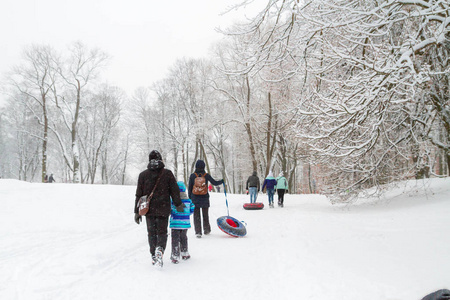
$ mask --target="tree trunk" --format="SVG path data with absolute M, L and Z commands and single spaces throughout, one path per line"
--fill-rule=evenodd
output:
M 275 120 L 275 125 L 273 129 L 273 137 L 272 139 L 273 112 L 271 98 L 271 93 L 268 93 L 268 98 L 269 110 L 267 128 L 266 138 L 267 142 L 266 153 L 266 162 L 267 162 L 265 175 L 267 175 L 272 169 L 272 164 L 273 154 L 275 149 L 277 130 L 277 123 Z
M 46 96 L 42 94 L 43 111 L 43 115 L 44 125 L 43 131 L 42 152 L 42 169 L 41 178 L 42 182 L 45 182 L 45 177 L 47 173 L 47 153 L 48 133 L 48 128 L 49 124 L 48 123 L 48 119 L 46 103 Z
M 77 139 L 77 125 L 79 114 L 81 102 L 81 89 L 80 82 L 77 78 L 77 95 L 74 119 L 73 120 L 71 130 L 72 145 L 73 163 L 73 182 L 76 183 L 80 183 L 80 163 L 79 159 L 80 159 L 78 146 Z
M 447 151 L 445 157 L 446 157 L 447 169 L 447 173 L 446 173 L 448 177 L 450 174 L 450 151 Z
M 311 175 L 311 165 L 312 164 L 308 163 L 308 182 L 310 194 L 314 193 L 313 192 L 312 184 Z
M 245 127 L 249 140 L 249 145 L 252 162 L 253 170 L 256 171 L 257 169 L 256 151 L 254 145 L 253 137 L 252 133 L 250 119 L 251 121 L 250 114 L 250 107 L 251 93 L 249 79 L 247 75 L 246 77 L 247 95 L 247 105 L 246 103 L 247 109 L 247 119 L 245 122 Z
M 127 146 L 125 150 L 124 157 L 123 167 L 122 172 L 121 184 L 123 185 L 125 184 L 126 172 L 127 165 L 128 151 L 128 135 L 127 138 Z
M 187 159 L 186 155 L 187 156 L 185 152 L 184 145 L 182 147 L 182 156 L 183 172 L 183 178 L 185 183 L 187 183 L 188 174 L 187 173 Z
M 199 140 L 197 137 L 196 142 L 195 154 L 191 165 L 191 172 L 189 173 L 193 173 L 195 170 L 195 165 L 198 158 L 199 152 Z

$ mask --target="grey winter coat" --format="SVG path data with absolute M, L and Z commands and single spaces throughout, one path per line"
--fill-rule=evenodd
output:
M 257 173 L 255 170 L 252 175 L 248 177 L 248 179 L 246 185 L 246 187 L 247 191 L 249 187 L 257 187 L 257 190 L 259 193 L 260 189 L 260 181 L 257 175 Z

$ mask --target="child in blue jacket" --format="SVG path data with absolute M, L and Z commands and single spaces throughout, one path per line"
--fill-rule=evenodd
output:
M 190 257 L 188 250 L 188 245 L 187 230 L 191 227 L 190 222 L 190 215 L 193 214 L 195 206 L 192 202 L 188 197 L 186 193 L 186 187 L 183 181 L 179 181 L 177 182 L 180 192 L 180 196 L 181 200 L 184 205 L 184 209 L 183 212 L 178 212 L 174 204 L 172 202 L 172 208 L 171 212 L 170 223 L 172 242 L 172 248 L 171 261 L 175 264 L 179 263 L 180 253 L 183 260 L 189 259 Z
M 273 176 L 273 175 L 272 171 L 269 171 L 269 173 L 265 179 L 262 188 L 263 191 L 265 187 L 267 192 L 269 203 L 269 207 L 274 208 L 273 201 L 275 189 L 277 182 Z

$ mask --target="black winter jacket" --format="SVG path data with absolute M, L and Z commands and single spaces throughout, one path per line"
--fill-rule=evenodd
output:
M 195 207 L 202 208 L 210 207 L 210 202 L 209 200 L 210 196 L 208 192 L 204 195 L 196 195 L 192 193 L 193 188 L 195 179 L 198 176 L 194 175 L 196 174 L 199 176 L 201 176 L 206 173 L 205 178 L 205 182 L 207 187 L 209 182 L 216 186 L 221 184 L 225 181 L 222 180 L 224 179 L 217 181 L 214 179 L 207 173 L 203 170 L 200 170 L 196 169 L 196 171 L 190 175 L 189 179 L 188 190 L 188 195 L 190 199 L 191 199 L 195 206 Z
M 171 213 L 171 198 L 175 206 L 183 205 L 180 196 L 180 191 L 172 171 L 165 169 L 162 163 L 162 168 L 156 169 L 151 169 L 149 163 L 148 169 L 139 174 L 136 192 L 136 196 L 134 209 L 134 213 L 138 213 L 137 203 L 141 196 L 150 194 L 156 182 L 158 176 L 161 172 L 161 177 L 153 195 L 148 213 L 145 215 L 152 216 L 161 216 L 168 217 Z
M 257 175 L 257 172 L 252 172 L 254 173 L 250 176 L 248 178 L 246 185 L 246 187 L 247 191 L 249 187 L 257 187 L 257 190 L 259 193 L 260 189 L 260 181 Z

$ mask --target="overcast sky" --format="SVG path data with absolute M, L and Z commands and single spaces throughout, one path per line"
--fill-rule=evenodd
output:
M 242 2 L 242 0 L 124 0 L 79 0 L 75 1 L 61 0 L 0 0 L 0 72 L 2 76 L 14 65 L 18 64 L 23 48 L 31 44 L 48 44 L 59 50 L 64 50 L 67 45 L 78 40 L 90 47 L 98 47 L 108 53 L 112 58 L 110 65 L 105 71 L 103 76 L 109 83 L 121 87 L 130 95 L 138 86 L 148 86 L 152 83 L 165 77 L 167 71 L 177 58 L 188 57 L 206 57 L 210 46 L 222 36 L 214 30 L 218 27 L 225 27 L 246 15 L 251 16 L 250 10 L 239 10 L 221 17 L 220 15 L 230 5 Z M 257 0 L 259 6 L 267 4 L 262 0 Z

